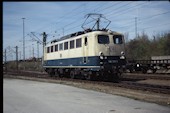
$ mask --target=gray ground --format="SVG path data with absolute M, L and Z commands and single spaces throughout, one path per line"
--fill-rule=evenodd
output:
M 3 83 L 3 103 L 4 113 L 170 113 L 170 108 L 165 106 L 161 106 L 156 104 L 143 102 L 123 97 L 119 96 L 92 91 L 83 89 L 81 89 L 69 86 L 51 83 L 40 82 L 14 79 L 4 78 Z

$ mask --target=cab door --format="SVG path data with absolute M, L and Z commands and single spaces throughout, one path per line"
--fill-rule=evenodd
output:
M 86 64 L 87 64 L 88 58 L 88 37 L 86 35 L 83 39 L 83 63 Z

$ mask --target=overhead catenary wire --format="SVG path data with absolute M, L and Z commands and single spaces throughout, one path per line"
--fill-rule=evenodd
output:
M 72 22 L 64 26 L 64 27 L 67 27 L 73 24 L 75 24 L 79 21 L 76 21 L 76 20 Z M 132 2 L 129 3 L 119 6 L 120 7 L 116 9 L 119 10 L 122 8 L 124 7 L 122 6 L 125 6 L 131 3 Z M 116 5 L 114 4 L 108 7 L 104 7 L 106 8 L 102 9 L 103 11 L 108 9 L 112 7 L 111 6 L 112 6 Z M 98 10 L 99 6 L 97 6 L 95 10 L 96 10 L 96 12 L 100 11 L 101 9 Z M 132 8 L 137 6 L 141 4 L 137 4 L 136 6 L 130 7 L 128 8 Z M 77 24 L 76 26 L 73 26 L 73 28 L 76 28 Z M 113 11 L 116 13 L 115 11 L 117 10 L 115 10 Z M 121 3 L 116 3 L 119 4 Z M 143 2 L 142 4 L 144 4 Z M 79 8 L 78 6 L 77 8 Z M 119 13 L 118 15 L 120 15 Z M 115 17 L 114 19 L 116 19 Z M 99 2 L 99 4 L 100 4 L 100 3 Z M 80 4 L 80 6 L 81 6 L 81 5 Z M 93 10 L 94 10 L 94 9 L 93 8 Z M 119 11 L 117 11 L 117 12 L 118 12 Z M 113 13 L 113 12 L 112 11 L 112 13 Z M 121 12 L 120 11 L 120 13 L 121 13 Z M 64 16 L 63 15 L 63 17 L 64 17 Z M 66 28 L 66 29 L 67 29 L 68 28 Z M 71 28 L 70 27 L 70 29 L 71 29 Z
M 66 27 L 70 25 L 75 24 L 75 22 L 77 22 L 79 19 L 77 21 L 74 21 L 68 24 L 63 27 L 62 28 Z M 114 4 L 110 6 L 105 8 L 106 9 L 101 9 L 104 10 L 105 10 L 111 7 L 112 6 L 117 5 L 115 4 Z M 132 2 L 129 3 L 124 5 L 118 8 L 119 9 L 122 7 L 127 5 L 131 3 Z M 76 28 L 78 26 L 75 27 L 74 25 L 73 28 Z M 122 3 L 120 2 L 118 3 L 116 4 L 118 4 Z M 56 31 L 59 30 L 58 28 Z M 82 17 L 81 19 L 83 19 Z M 99 9 L 99 11 L 100 11 L 100 10 Z M 97 10 L 97 12 L 98 12 L 98 11 Z M 60 27 L 60 29 L 61 29 L 61 28 Z
M 107 8 L 103 9 L 104 11 L 106 9 L 109 8 L 108 6 Z M 79 26 L 74 26 L 73 29 Z M 112 5 L 110 6 L 111 7 L 111 6 L 114 6 L 115 4 Z M 128 5 L 129 3 L 125 5 Z M 71 25 L 72 23 L 68 25 Z M 118 4 L 121 2 L 117 3 Z M 124 4 L 123 6 L 125 6 Z M 97 10 L 96 12 L 98 12 Z M 80 26 L 81 24 L 79 25 Z M 69 30 L 71 29 L 71 28 Z M 74 22 L 73 23 L 74 23 Z
M 80 22 L 78 21 L 84 19 L 82 18 L 77 18 L 79 19 L 75 20 L 72 22 L 59 29 L 58 29 L 55 31 L 60 30 L 65 27 L 75 23 L 76 22 Z M 70 16 L 72 17 L 76 17 L 77 14 L 79 14 L 79 15 L 84 13 L 81 13 L 84 11 L 82 11 L 80 12 L 75 13 L 75 15 Z M 60 21 L 56 22 L 59 23 L 59 22 Z M 83 17 L 84 15 L 81 16 Z M 56 23 L 55 25 L 57 25 Z M 100 3 L 99 2 L 99 4 L 100 4 Z M 78 9 L 78 8 L 77 7 L 77 9 Z M 64 16 L 63 15 L 63 17 L 64 17 Z M 63 21 L 63 20 L 62 19 L 62 21 Z
M 58 18 L 57 23 L 55 18 L 55 20 L 56 24 L 60 22 L 59 20 L 63 20 L 61 19 L 69 15 L 75 11 L 77 9 L 81 7 L 82 7 L 82 3 L 81 5 L 73 9 L 65 14 L 65 15 Z M 40 28 L 36 30 L 34 30 L 34 32 L 39 31 L 39 30 L 45 28 L 43 27 L 48 26 L 46 25 L 50 23 L 48 22 L 44 24 L 45 25 Z
M 168 12 L 158 13 L 160 14 L 154 14 L 154 15 L 141 18 L 140 19 L 140 20 L 138 23 L 141 24 L 145 23 L 147 22 L 143 22 L 145 21 L 149 21 L 156 17 L 166 14 L 170 13 L 170 11 L 166 11 Z M 145 20 L 143 21 L 141 21 L 141 20 Z M 148 20 L 146 20 L 146 19 L 147 19 Z
M 80 20 L 79 18 L 78 20 L 71 23 L 64 26 L 68 26 L 75 23 L 74 22 L 77 22 L 79 20 Z M 114 3 L 112 6 L 115 5 Z M 83 19 L 82 17 L 81 19 Z M 105 10 L 105 9 L 104 8 L 104 10 Z M 73 16 L 72 15 L 72 17 L 73 17 Z M 60 27 L 60 29 L 61 29 L 61 28 Z M 58 28 L 58 30 L 59 30 L 59 29 Z
M 114 7 L 119 4 L 123 2 L 121 1 L 115 4 L 113 4 L 109 6 L 104 8 L 97 11 L 95 12 L 98 12 L 106 10 L 113 7 L 114 5 Z M 113 8 L 116 9 L 118 8 Z
M 115 17 L 121 17 L 121 15 L 126 14 L 127 11 L 129 10 L 132 10 L 134 8 L 138 6 L 140 6 L 146 3 L 137 4 L 138 5 L 132 6 L 132 7 L 129 7 L 120 11 L 113 12 L 109 13 L 111 17 L 112 16 L 111 14 L 113 13 L 117 13 L 113 15 Z M 114 20 L 115 21 L 117 20 L 114 18 L 112 21 Z M 129 27 L 126 24 L 125 27 Z M 134 18 L 129 18 L 129 19 L 134 19 Z M 118 20 L 120 21 L 120 19 L 117 19 Z M 126 4 L 127 5 L 131 3 Z M 124 13 L 121 13 L 121 12 L 124 12 Z M 128 20 L 128 19 L 125 19 L 125 20 Z M 124 28 L 123 26 L 122 28 Z M 125 12 L 124 11 L 125 11 Z M 109 17 L 109 16 L 108 16 Z M 120 28 L 121 28 L 121 27 Z
M 84 19 L 84 15 L 82 15 L 82 17 L 77 19 L 70 23 L 62 27 L 63 28 L 76 23 L 77 22 L 79 22 L 79 20 L 83 20 Z M 78 12 L 79 14 L 83 14 L 84 13 Z M 62 29 L 60 28 L 55 31 Z M 71 16 L 74 17 L 74 16 L 75 15 Z M 75 16 L 77 15 L 76 13 Z M 93 10 L 94 10 L 94 9 L 93 8 Z
M 169 23 L 160 24 L 153 26 L 143 28 L 139 28 L 138 31 L 141 31 L 147 29 L 154 28 L 162 26 L 165 26 L 170 24 L 170 22 L 167 22 Z M 129 30 L 131 31 L 127 31 L 133 33 L 136 31 L 133 30 Z
M 145 19 L 149 19 L 147 18 L 151 19 L 152 17 L 159 16 L 160 15 L 169 13 L 169 10 L 168 12 L 164 12 L 159 14 L 154 15 L 142 18 L 137 19 L 139 20 L 138 24 L 139 22 L 140 24 L 140 20 Z M 141 4 L 139 4 L 135 6 L 134 7 L 145 4 L 143 3 Z M 126 13 L 121 13 L 120 12 L 119 17 L 120 15 L 121 14 L 121 15 Z M 129 26 L 124 26 L 124 27 L 128 27 Z M 124 10 L 127 11 L 129 10 Z M 116 16 L 118 15 L 113 15 Z M 132 25 L 128 25 L 130 26 Z M 121 27 L 123 28 L 123 26 Z
M 129 7 L 128 10 L 133 8 L 144 4 L 145 3 L 140 3 L 142 4 L 138 4 L 132 7 Z M 130 4 L 130 3 L 126 4 L 123 6 Z M 127 25 L 123 27 L 129 27 Z M 126 13 L 121 13 L 121 14 L 125 14 Z M 75 28 L 77 27 L 72 27 Z M 107 8 L 108 8 L 108 7 L 107 6 Z M 127 11 L 127 10 L 126 9 L 126 11 Z M 120 14 L 119 14 L 119 15 L 120 15 Z
M 120 8 L 130 4 L 131 3 L 133 2 L 129 2 L 129 3 L 123 5 L 117 8 L 117 10 L 120 9 Z M 116 5 L 114 4 L 102 10 L 105 10 L 111 7 L 112 6 Z M 142 4 L 139 4 L 135 6 L 132 6 L 135 7 Z M 99 10 L 100 11 L 95 11 L 97 12 L 101 11 Z M 117 3 L 118 4 L 121 2 Z M 145 3 L 141 3 L 143 4 Z M 131 8 L 132 8 L 133 7 L 131 7 Z M 74 28 L 75 28 L 75 27 L 74 26 Z
M 144 21 L 140 22 L 142 20 L 147 21 L 149 21 L 146 19 L 154 19 L 152 17 L 160 16 L 161 15 L 165 14 L 170 13 L 170 11 L 166 12 L 164 12 L 156 14 L 149 16 L 141 18 L 137 18 L 141 20 L 138 22 L 138 24 L 139 24 L 143 22 Z M 124 28 L 132 26 L 134 24 L 133 21 L 132 22 L 127 24 L 128 25 L 117 27 L 120 28 Z M 116 27 L 111 27 L 114 28 L 118 28 Z M 133 17 L 132 19 L 134 19 Z
M 64 26 L 65 27 L 67 27 L 73 24 L 76 24 L 78 22 L 76 20 Z M 70 31 L 68 30 L 74 29 L 80 26 L 75 25 L 77 26 L 73 26 L 72 28 L 65 28 L 65 31 Z M 145 3 L 140 3 L 142 4 L 138 4 L 132 7 L 127 8 L 132 10 L 133 8 L 143 4 Z M 125 12 L 123 13 L 120 12 L 118 15 L 119 15 L 122 14 L 120 15 L 125 14 Z M 111 8 L 111 6 L 108 7 L 103 10 L 105 10 Z M 122 8 L 123 8 L 121 4 L 120 8 L 117 9 L 121 10 L 119 9 Z M 124 4 L 124 6 L 130 4 L 129 2 L 128 4 Z M 128 27 L 129 26 L 124 26 L 124 27 Z M 113 5 L 112 4 L 112 6 L 113 6 Z M 94 9 L 93 8 L 93 10 L 94 10 Z M 97 13 L 97 10 L 96 11 Z M 124 9 L 124 11 L 125 11 L 125 10 Z M 117 12 L 118 12 L 118 11 L 117 10 Z M 115 13 L 116 13 L 116 12 L 115 11 Z M 115 17 L 115 19 L 116 19 L 116 18 Z M 122 28 L 123 28 L 123 27 L 122 27 Z
M 118 3 L 116 4 L 114 4 L 110 6 L 103 9 L 102 9 L 102 11 L 112 7 L 111 6 L 114 6 L 121 3 L 121 2 Z M 67 25 L 65 27 L 74 23 L 74 22 L 71 23 Z M 125 5 L 128 5 L 129 3 L 128 4 L 122 5 L 125 6 Z M 96 12 L 99 12 L 100 10 L 96 11 Z M 121 6 L 122 7 L 122 6 Z M 120 7 L 119 8 L 120 8 Z M 93 9 L 94 10 L 94 9 Z M 75 22 L 76 22 L 76 21 Z M 75 27 L 74 27 L 75 28 Z
M 128 5 L 134 2 L 132 2 L 132 1 L 128 3 L 121 6 L 115 9 L 121 10 L 119 9 L 123 8 Z M 114 12 L 114 11 L 107 14 L 106 15 L 106 16 L 114 13 L 118 13 L 116 12 L 120 13 L 120 11 Z
M 99 5 L 96 9 L 95 7 L 94 12 L 96 12 L 96 10 L 100 9 L 104 6 L 108 4 L 109 2 L 106 3 L 106 2 L 103 3 L 102 1 L 101 5 Z M 105 3 L 105 4 L 104 5 L 104 3 Z

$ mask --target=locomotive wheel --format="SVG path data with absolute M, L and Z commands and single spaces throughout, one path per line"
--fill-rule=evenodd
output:
M 75 78 L 75 73 L 76 72 L 72 71 L 70 73 L 70 78 L 75 79 L 76 77 Z
M 58 72 L 58 76 L 61 78 L 65 77 L 64 76 L 63 74 L 59 73 Z
M 51 77 L 55 76 L 54 75 L 54 73 L 53 69 L 48 69 L 47 72 L 50 76 Z
M 86 75 L 85 78 L 87 80 L 95 80 L 95 79 L 94 75 L 95 77 L 94 73 L 88 72 L 90 73 Z
M 129 69 L 130 73 L 133 73 L 133 69 L 131 69 L 133 68 Z
M 86 75 L 85 78 L 87 80 L 91 80 L 91 75 Z
M 145 75 L 147 73 L 147 69 L 143 69 L 142 71 Z
M 121 73 L 115 73 L 113 79 L 112 77 L 112 82 L 119 82 L 121 77 Z
M 154 74 L 157 70 L 158 69 L 156 69 L 151 70 L 153 71 Z
M 59 77 L 59 74 L 57 69 L 55 69 L 54 74 L 54 76 Z

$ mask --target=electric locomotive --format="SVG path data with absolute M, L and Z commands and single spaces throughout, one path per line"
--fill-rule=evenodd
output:
M 118 79 L 121 73 L 122 68 L 124 67 L 126 63 L 125 52 L 124 53 L 125 49 L 124 43 L 125 43 L 123 34 L 113 31 L 109 30 L 105 28 L 101 29 L 99 27 L 99 21 L 97 21 L 96 24 L 98 26 L 97 29 L 86 29 L 83 31 L 81 31 L 64 36 L 59 39 L 54 40 L 52 41 L 44 47 L 44 59 L 43 66 L 46 72 L 50 74 L 51 75 L 60 76 L 68 76 L 72 78 L 79 78 L 90 79 L 90 80 L 98 78 L 103 79 L 109 79 L 111 80 Z M 100 18 L 102 17 L 100 14 Z

